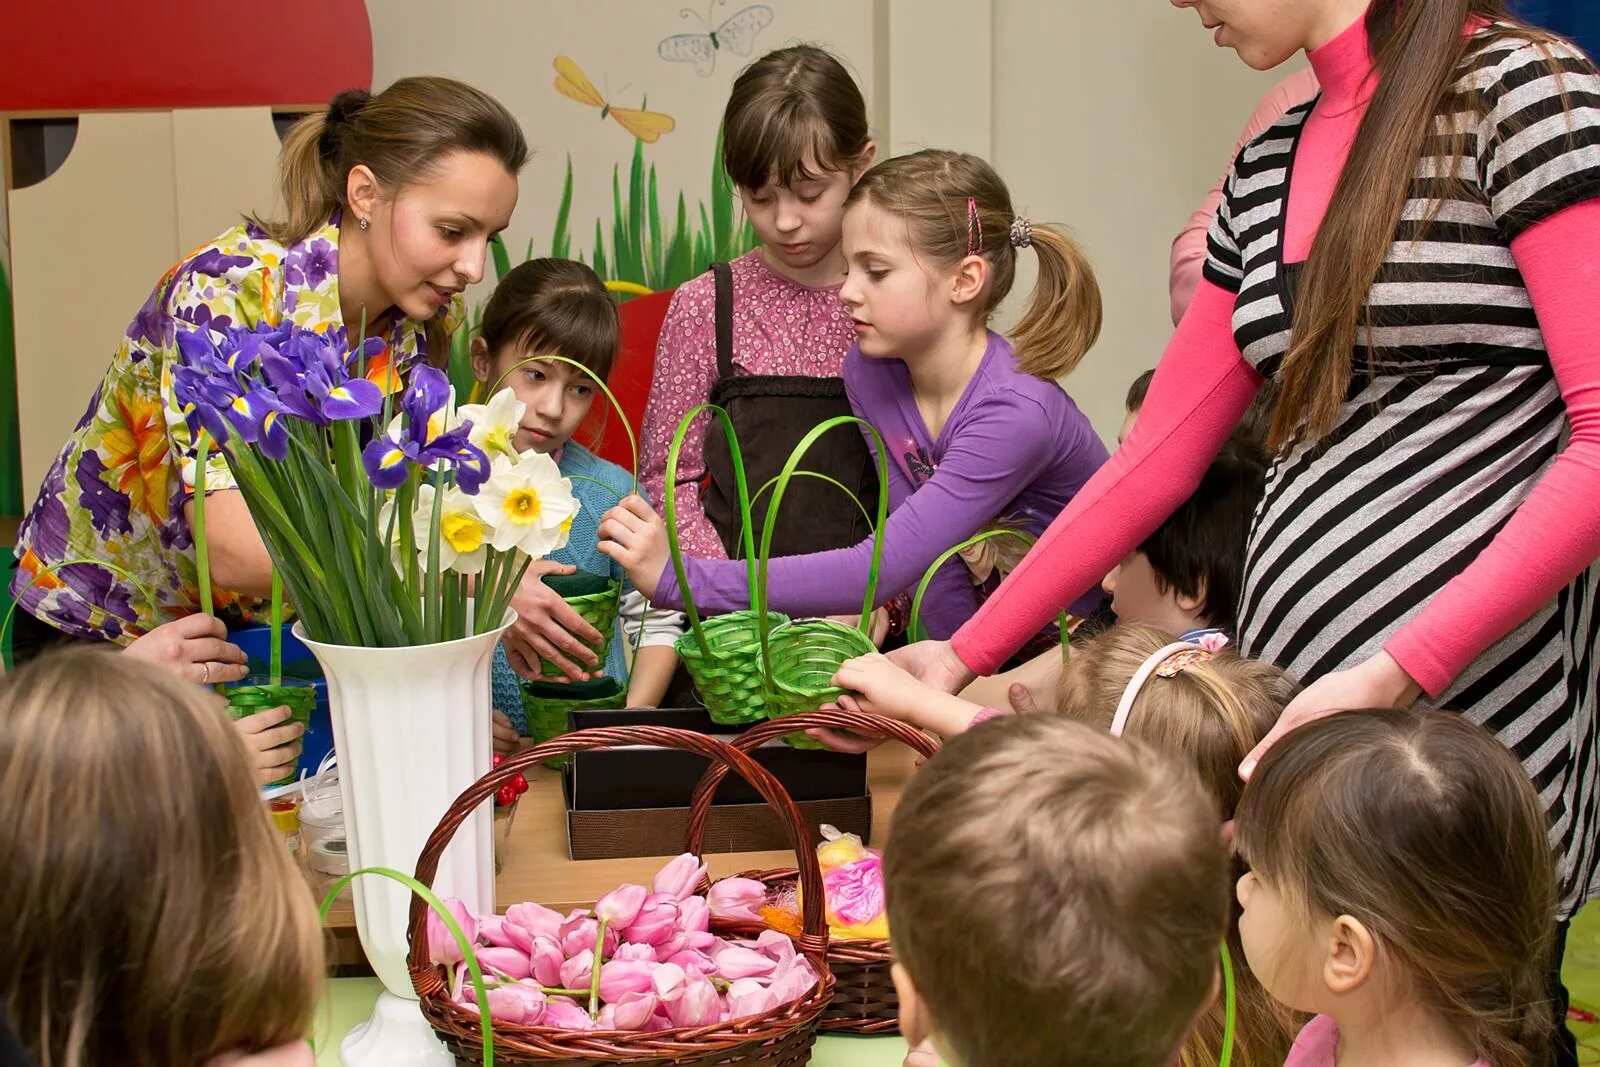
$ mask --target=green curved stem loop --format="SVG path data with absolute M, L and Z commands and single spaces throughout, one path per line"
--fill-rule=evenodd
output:
M 197 579 L 201 611 L 208 615 L 214 614 L 205 519 L 206 499 L 207 464 L 210 447 L 210 434 L 202 428 L 198 434 L 193 504 L 192 535 L 196 557 Z
M 796 470 L 795 477 L 807 477 L 828 483 L 839 489 L 858 509 L 870 529 L 872 522 L 872 516 L 854 493 L 840 482 L 829 476 L 818 472 L 803 470 Z M 778 482 L 778 476 L 773 476 L 756 493 L 752 499 L 752 511 L 761 499 Z M 735 540 L 735 555 L 743 551 L 742 540 Z
M 881 568 L 884 534 L 888 511 L 888 487 L 887 450 L 878 430 L 866 421 L 854 415 L 834 417 L 823 421 L 806 434 L 792 451 L 776 479 L 772 502 L 766 514 L 759 558 L 759 571 L 756 584 L 752 587 L 763 660 L 762 667 L 771 686 L 772 678 L 769 638 L 771 627 L 768 611 L 767 579 L 772 540 L 784 493 L 810 447 L 827 432 L 840 426 L 857 425 L 877 444 L 874 453 L 881 490 L 878 497 L 871 560 L 858 627 L 864 635 L 870 635 L 871 619 Z
M 1236 998 L 1234 974 L 1230 951 L 1225 940 L 1220 946 L 1220 955 L 1225 997 L 1225 1019 L 1224 1032 L 1219 1055 L 1218 1067 L 1230 1067 L 1236 1031 Z
M 381 876 L 400 883 L 422 898 L 432 911 L 439 916 L 462 954 L 472 981 L 479 1013 L 484 1067 L 494 1067 L 492 1026 L 485 983 L 471 943 L 457 921 L 432 890 L 414 878 L 391 868 L 381 867 L 369 867 L 352 872 L 333 883 L 323 898 L 319 910 L 319 923 L 324 924 L 338 894 L 358 877 L 369 875 Z
M 532 363 L 557 362 L 573 367 L 580 371 L 598 386 L 607 398 L 622 424 L 629 438 L 632 460 L 631 473 L 633 480 L 633 491 L 637 491 L 638 480 L 639 450 L 637 438 L 620 402 L 604 380 L 592 370 L 583 364 L 569 358 L 553 354 L 542 354 L 523 359 L 505 371 L 488 391 L 489 399 L 496 394 L 507 377 L 519 369 Z
M 153 615 L 159 613 L 159 606 L 147 586 L 122 567 L 104 560 L 74 557 L 43 567 L 17 593 L 0 626 L 0 650 L 5 649 L 13 618 L 21 603 L 24 594 L 46 575 L 52 575 L 64 567 L 76 565 L 88 565 L 101 567 L 114 573 L 133 586 L 149 606 Z
M 934 576 L 940 568 L 959 552 L 998 537 L 1012 537 L 1023 542 L 1031 548 L 1037 540 L 1025 531 L 1002 528 L 983 530 L 941 553 L 926 570 L 915 591 L 907 627 L 908 639 L 914 641 L 927 640 L 927 635 L 920 623 L 920 611 L 924 596 Z M 1064 610 L 1058 614 L 1058 628 L 1064 663 L 1070 654 L 1069 614 Z
M 663 497 L 664 517 L 671 561 L 678 583 L 685 614 L 696 642 L 705 658 L 711 659 L 713 655 L 696 609 L 684 566 L 676 519 L 677 464 L 682 445 L 696 417 L 703 412 L 709 412 L 721 423 L 729 448 L 741 518 L 740 543 L 747 546 L 754 543 L 750 499 L 742 455 L 731 419 L 725 409 L 713 404 L 702 404 L 693 408 L 684 415 L 675 431 L 668 450 Z M 757 566 L 755 558 L 747 555 L 746 560 L 749 589 L 757 590 Z

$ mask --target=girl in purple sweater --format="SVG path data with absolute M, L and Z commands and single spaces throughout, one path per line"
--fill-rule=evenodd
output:
M 1054 381 L 1075 367 L 1097 336 L 1101 319 L 1100 294 L 1087 260 L 1065 234 L 1015 215 L 1007 188 L 988 163 L 971 155 L 929 150 L 883 162 L 869 170 L 849 195 L 842 231 L 848 274 L 839 295 L 852 319 L 857 340 L 845 358 L 844 381 L 854 414 L 878 428 L 889 450 L 889 505 L 879 592 L 880 605 L 912 589 L 939 553 L 997 522 L 1038 535 L 1108 457 L 1088 420 Z M 870 539 L 846 548 L 772 560 L 767 598 L 772 609 L 801 617 L 857 612 L 866 588 L 872 545 Z M 600 550 L 622 563 L 632 582 L 656 604 L 682 606 L 682 595 L 671 567 L 664 523 L 642 499 L 631 497 L 609 512 L 600 528 Z M 924 601 L 923 619 L 931 635 L 949 634 L 975 612 L 982 592 L 961 560 L 955 558 L 938 573 Z M 696 605 L 709 612 L 740 610 L 751 604 L 746 569 L 739 561 L 690 559 L 684 562 Z M 1038 258 L 1038 282 L 1012 342 L 987 329 L 988 318 L 1010 290 L 1019 253 L 1030 246 Z

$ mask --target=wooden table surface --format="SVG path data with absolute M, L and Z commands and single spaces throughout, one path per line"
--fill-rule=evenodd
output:
M 501 913 L 511 904 L 532 900 L 562 912 L 592 904 L 599 896 L 626 882 L 647 884 L 664 861 L 662 857 L 572 861 L 567 855 L 565 807 L 559 772 L 540 767 L 509 820 L 496 819 L 496 846 L 502 862 L 496 885 L 496 907 Z M 873 799 L 872 843 L 881 848 L 887 837 L 889 819 L 917 759 L 909 749 L 890 743 L 873 750 L 868 759 L 868 780 Z M 366 965 L 355 933 L 353 912 L 347 888 L 328 916 L 326 926 L 332 936 L 330 962 L 349 971 Z M 705 856 L 714 879 L 747 870 L 792 866 L 795 861 L 789 852 L 746 852 Z M 311 888 L 319 902 L 332 879 L 302 866 Z M 664 857 L 680 853 L 681 843 L 663 842 Z

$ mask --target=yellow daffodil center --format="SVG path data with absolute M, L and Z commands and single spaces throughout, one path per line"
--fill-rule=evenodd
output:
M 508 491 L 502 506 L 504 513 L 510 521 L 522 525 L 526 525 L 536 521 L 539 516 L 541 508 L 539 496 L 533 488 L 523 487 Z
M 465 513 L 444 514 L 441 521 L 440 530 L 441 535 L 454 551 L 460 554 L 469 554 L 481 548 L 484 540 L 484 527 L 476 517 Z

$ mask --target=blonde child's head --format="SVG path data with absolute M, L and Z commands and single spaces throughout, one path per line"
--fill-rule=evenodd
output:
M 615 301 L 593 269 L 572 259 L 538 258 L 522 263 L 501 279 L 485 308 L 481 329 L 471 346 L 474 375 L 488 390 L 509 387 L 526 408 L 513 444 L 518 452 L 529 449 L 548 454 L 562 448 L 584 422 L 599 390 L 594 379 L 606 380 L 620 346 L 620 323 Z M 568 358 L 591 373 L 555 360 L 538 360 L 539 355 Z
M 1244 786 L 1236 771 L 1241 761 L 1267 734 L 1300 687 L 1289 675 L 1272 665 L 1241 657 L 1226 647 L 1200 655 L 1190 651 L 1165 659 L 1139 686 L 1121 734 L 1152 745 L 1194 766 L 1210 795 L 1219 822 L 1233 817 Z M 1139 669 L 1176 639 L 1152 627 L 1121 624 L 1074 648 L 1059 687 L 1059 707 L 1064 714 L 1102 731 L 1109 731 L 1118 707 Z M 1232 908 L 1228 934 L 1234 962 L 1237 1006 L 1236 1062 L 1249 1065 L 1281 1063 L 1291 1043 L 1291 1020 L 1249 971 L 1238 939 L 1236 907 Z M 1185 1067 L 1215 1063 L 1224 1036 L 1225 1006 L 1219 999 L 1196 1025 L 1180 1057 Z
M 1255 769 L 1238 808 L 1235 833 L 1240 854 L 1252 872 L 1240 880 L 1241 931 L 1252 969 L 1275 997 L 1299 1010 L 1332 1014 L 1364 997 L 1376 1005 L 1420 1007 L 1495 1067 L 1529 1067 L 1544 1063 L 1550 1016 L 1545 985 L 1555 914 L 1554 878 L 1544 811 L 1523 767 L 1493 736 L 1458 715 L 1435 711 L 1382 709 L 1338 713 L 1297 728 L 1271 747 Z
M 875 313 L 873 293 L 881 291 L 881 271 L 906 268 L 893 262 L 900 252 L 927 276 L 927 302 L 937 309 L 944 297 L 976 326 L 982 327 L 1013 286 L 1018 258 L 1030 247 L 1037 258 L 1038 274 L 1031 300 L 1011 334 L 1021 369 L 1040 378 L 1057 379 L 1071 371 L 1097 339 L 1101 324 L 1101 296 L 1087 257 L 1060 229 L 1024 220 L 1014 207 L 1009 190 L 990 164 L 974 155 L 943 150 L 926 150 L 886 160 L 869 169 L 852 190 L 847 202 L 846 249 L 851 274 L 842 293 L 849 307 L 858 292 L 870 322 L 860 341 L 864 355 L 883 355 L 906 346 L 906 339 L 893 335 L 887 313 Z M 870 252 L 879 252 L 882 262 L 873 263 Z M 868 217 L 851 222 L 858 209 Z M 875 340 L 887 351 L 873 351 Z M 855 283 L 858 272 L 868 280 Z
M 1075 1064 L 1103 1067 L 1166 1067 L 1212 991 L 1228 904 L 1228 862 L 1213 807 L 1192 770 L 1149 745 L 1116 739 L 1058 715 L 1001 717 L 956 736 L 911 780 L 895 811 L 884 859 L 888 910 L 894 937 L 903 1026 L 914 1045 L 929 1034 L 948 1062 L 963 1067 L 1034 1067 Z
M 158 667 L 101 650 L 75 649 L 48 654 L 0 681 L 0 861 L 7 889 L 0 934 L 8 959 L 0 979 L 0 1006 L 39 1067 L 89 1067 L 114 1063 L 143 1067 L 195 1067 L 229 1050 L 259 1051 L 305 1036 L 320 992 L 323 953 L 312 899 L 252 785 L 246 752 L 214 695 Z

